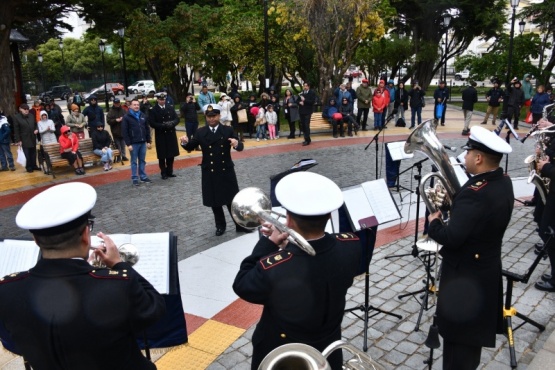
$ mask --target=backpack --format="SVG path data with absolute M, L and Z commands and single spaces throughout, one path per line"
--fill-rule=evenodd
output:
M 73 103 L 78 104 L 76 105 L 81 105 L 82 103 L 82 99 L 80 95 L 78 94 L 74 96 Z
M 396 122 L 395 127 L 406 127 L 406 123 L 404 119 L 403 118 L 399 118 Z

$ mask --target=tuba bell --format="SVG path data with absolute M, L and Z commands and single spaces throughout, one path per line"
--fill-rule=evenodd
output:
M 554 134 L 555 132 L 546 128 L 540 130 L 537 125 L 528 133 L 536 139 L 535 149 L 539 149 L 539 153 L 535 153 L 525 158 L 524 163 L 529 165 L 530 173 L 527 182 L 528 184 L 532 183 L 537 189 L 543 204 L 545 204 L 549 190 L 550 178 L 546 177 L 541 177 L 538 170 L 537 165 L 539 161 L 547 157 L 545 150 L 550 140 L 550 136 Z
M 422 177 L 419 190 L 425 204 L 429 212 L 433 213 L 439 210 L 448 211 L 451 207 L 454 195 L 460 188 L 460 184 L 453 166 L 450 161 L 447 153 L 442 144 L 437 137 L 433 128 L 431 120 L 427 120 L 415 128 L 406 140 L 404 148 L 405 153 L 411 154 L 415 151 L 420 151 L 428 157 L 438 170 L 437 172 L 432 172 Z M 435 176 L 439 180 L 433 188 L 425 188 L 427 181 Z
M 332 343 L 321 353 L 315 348 L 305 344 L 297 343 L 286 344 L 279 347 L 270 352 L 263 360 L 257 370 L 332 370 L 326 359 L 333 352 L 338 349 L 344 349 L 355 356 L 343 365 L 343 369 L 348 370 L 385 370 L 385 368 L 376 362 L 367 354 L 359 350 L 352 345 L 342 340 L 339 340 Z
M 285 232 L 289 234 L 288 240 L 313 257 L 316 253 L 312 246 L 300 234 L 284 225 L 271 215 L 275 214 L 281 217 L 283 216 L 271 210 L 271 202 L 267 195 L 261 189 L 253 187 L 248 187 L 238 192 L 233 199 L 231 206 L 231 214 L 234 220 L 241 226 L 248 229 L 253 229 L 258 227 L 264 222 L 271 223 L 275 228 L 281 232 Z

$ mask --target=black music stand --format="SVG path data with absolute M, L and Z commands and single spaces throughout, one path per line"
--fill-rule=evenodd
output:
M 404 148 L 405 142 L 391 142 L 386 144 L 387 149 L 392 160 L 401 162 L 403 160 L 408 159 L 412 159 L 414 156 L 414 154 L 408 154 L 404 152 Z M 412 193 L 412 189 L 407 188 L 400 185 L 400 175 L 410 170 L 414 166 L 410 166 L 409 168 L 399 173 L 399 168 L 397 168 L 397 174 L 395 180 L 396 185 L 395 185 L 397 192 L 400 192 L 400 189 L 406 190 Z M 386 164 L 386 173 L 387 171 L 387 162 Z
M 505 296 L 505 301 L 503 311 L 503 315 L 506 327 L 506 334 L 508 339 L 510 359 L 510 365 L 513 369 L 517 367 L 516 355 L 514 345 L 514 339 L 513 332 L 525 324 L 528 323 L 536 327 L 541 331 L 545 331 L 545 326 L 518 312 L 512 305 L 512 292 L 514 282 L 528 283 L 529 279 L 542 258 L 543 258 L 547 251 L 548 245 L 553 241 L 554 231 L 550 226 L 549 231 L 545 233 L 548 235 L 548 239 L 525 274 L 517 274 L 506 270 L 502 270 L 502 275 L 506 277 L 507 281 Z M 516 316 L 524 321 L 513 329 L 512 326 L 512 316 Z

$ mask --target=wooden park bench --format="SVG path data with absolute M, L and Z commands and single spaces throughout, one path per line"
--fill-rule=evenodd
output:
M 38 154 L 40 166 L 45 174 L 51 174 L 55 179 L 54 169 L 62 168 L 65 169 L 75 169 L 71 166 L 70 166 L 67 160 L 61 157 L 60 148 L 59 143 L 53 143 L 51 144 L 41 145 L 41 149 Z M 84 166 L 97 164 L 101 162 L 101 158 L 93 152 L 92 138 L 88 138 L 79 141 L 79 152 L 82 154 Z M 120 162 L 124 165 L 119 149 L 116 149 L 114 143 L 112 143 L 112 149 L 114 160 L 114 162 Z
M 328 119 L 322 117 L 322 112 L 314 112 L 311 116 L 310 125 L 310 129 L 311 133 L 320 133 L 331 132 L 333 131 L 333 127 L 330 123 Z M 343 126 L 344 132 L 347 132 L 347 123 L 344 123 Z

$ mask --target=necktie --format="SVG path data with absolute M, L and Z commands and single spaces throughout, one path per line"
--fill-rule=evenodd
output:
M 211 128 L 212 131 L 215 135 L 216 128 Z

